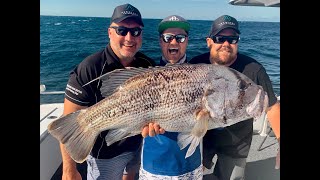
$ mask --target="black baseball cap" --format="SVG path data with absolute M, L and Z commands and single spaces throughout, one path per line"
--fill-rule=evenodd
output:
M 134 19 L 139 25 L 144 26 L 141 16 L 141 15 L 138 9 L 130 4 L 127 3 L 127 4 L 120 5 L 115 8 L 110 21 L 113 22 L 118 23 L 128 18 Z
M 189 22 L 182 17 L 177 15 L 171 15 L 165 18 L 159 23 L 158 27 L 158 31 L 160 34 L 165 30 L 169 28 L 180 28 L 186 31 L 187 34 L 189 32 L 190 26 Z
M 223 15 L 213 21 L 209 35 L 210 36 L 215 36 L 217 34 L 222 30 L 227 28 L 231 28 L 235 30 L 239 35 L 240 33 L 238 25 L 238 21 L 235 18 L 228 15 Z

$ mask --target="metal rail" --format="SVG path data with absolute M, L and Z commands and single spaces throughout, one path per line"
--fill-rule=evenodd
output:
M 66 92 L 62 91 L 53 91 L 45 92 L 46 90 L 46 86 L 44 84 L 40 84 L 40 94 L 63 94 Z
M 40 94 L 63 94 L 66 92 L 62 91 L 51 91 L 47 92 L 40 92 Z

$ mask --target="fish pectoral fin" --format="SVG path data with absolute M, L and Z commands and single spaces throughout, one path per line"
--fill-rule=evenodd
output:
M 200 141 L 208 130 L 208 123 L 210 116 L 210 114 L 208 110 L 204 109 L 201 109 L 195 112 L 196 117 L 196 121 L 195 125 L 191 131 L 191 133 L 183 133 L 185 132 L 179 133 L 178 137 L 178 144 L 180 148 L 180 149 L 184 149 L 186 147 L 190 144 L 190 145 L 186 154 L 186 158 L 190 156 L 194 153 L 196 148 L 200 143 Z
M 190 144 L 191 144 L 193 140 L 195 137 L 189 133 L 182 132 L 178 134 L 177 138 L 177 142 L 180 148 L 180 149 L 184 149 L 186 147 Z
M 204 136 L 208 129 L 208 125 L 210 116 L 210 112 L 206 109 L 203 109 L 196 111 L 196 121 L 195 125 L 190 133 L 194 135 L 194 136 L 202 138 Z
M 115 130 L 110 130 L 107 135 L 106 134 L 105 140 L 108 146 L 109 146 L 118 141 L 123 140 L 126 138 L 136 135 L 136 133 L 134 134 L 129 132 L 128 129 L 113 129 Z
M 198 121 L 209 120 L 210 116 L 210 112 L 206 109 L 198 109 L 195 113 L 196 120 Z

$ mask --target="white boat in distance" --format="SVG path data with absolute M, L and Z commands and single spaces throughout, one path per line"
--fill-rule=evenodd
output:
M 229 4 L 239 6 L 257 6 L 274 7 L 280 7 L 280 0 L 230 0 L 229 3 Z

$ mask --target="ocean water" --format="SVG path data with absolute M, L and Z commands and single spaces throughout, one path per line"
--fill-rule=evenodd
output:
M 95 17 L 81 17 L 59 16 L 40 16 L 40 84 L 46 84 L 46 91 L 64 91 L 70 71 L 87 56 L 105 47 L 109 41 L 107 31 L 110 20 L 109 18 Z M 239 44 L 239 52 L 251 56 L 264 65 L 271 79 L 275 93 L 280 96 L 280 22 L 258 22 L 240 21 L 239 26 L 241 33 Z M 187 55 L 189 59 L 202 53 L 208 52 L 205 39 L 210 29 L 212 21 L 204 20 L 190 20 L 191 28 L 189 35 L 189 43 L 187 49 Z M 158 40 L 157 26 L 161 19 L 144 19 L 143 43 L 141 51 L 156 60 L 158 60 L 161 53 Z M 40 104 L 47 103 L 63 102 L 63 95 L 40 95 Z

